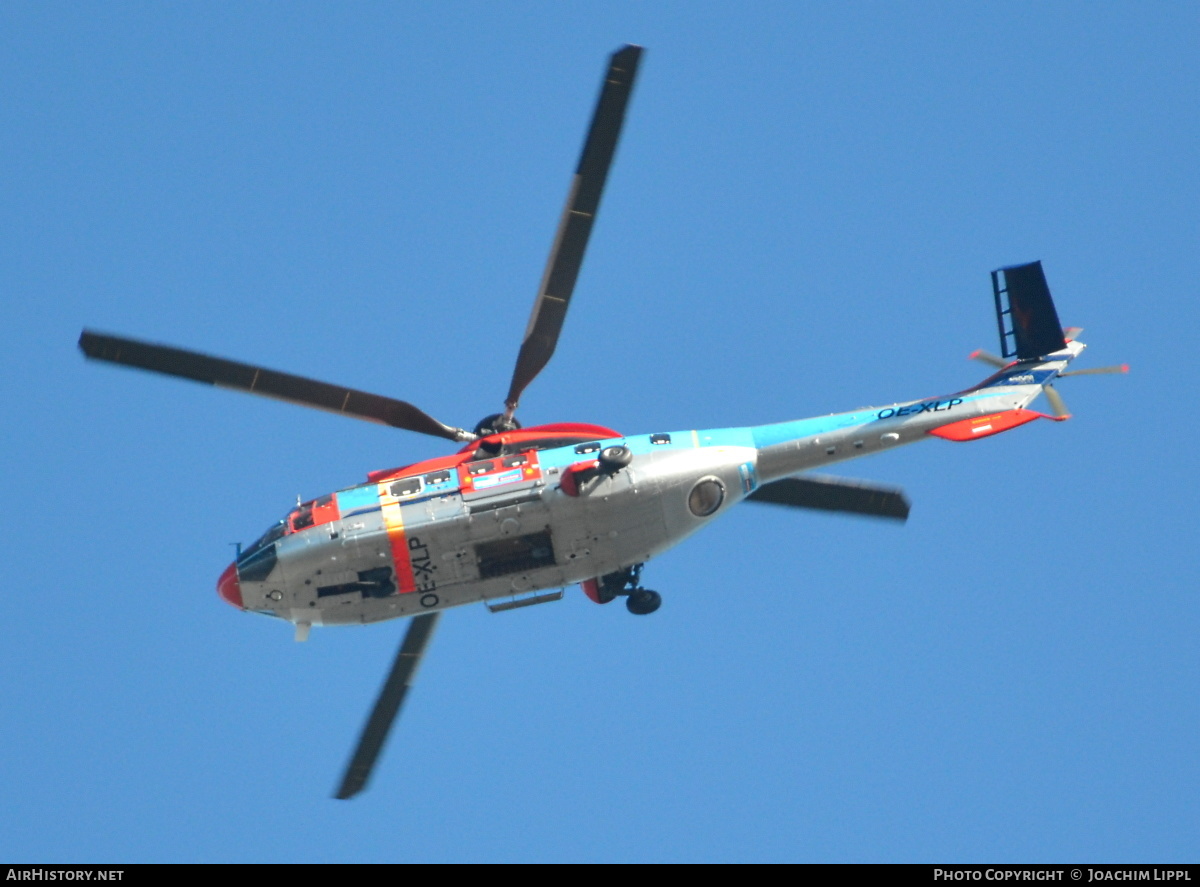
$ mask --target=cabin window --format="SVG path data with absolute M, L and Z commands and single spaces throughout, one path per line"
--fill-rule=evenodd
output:
M 396 587 L 392 579 L 392 569 L 385 567 L 381 567 L 357 572 L 358 581 L 328 586 L 318 586 L 317 591 L 318 598 L 336 596 L 351 593 L 361 594 L 363 598 L 371 597 L 376 598 L 386 597 L 395 593 Z
M 650 435 L 650 443 L 653 445 L 667 445 L 671 443 L 671 438 L 670 434 L 664 433 L 658 433 Z
M 393 484 L 390 489 L 392 496 L 398 498 L 415 495 L 421 491 L 421 479 L 417 477 L 403 479 Z
M 696 483 L 688 497 L 689 510 L 698 517 L 705 517 L 711 515 L 719 508 L 723 501 L 725 493 L 725 488 L 721 481 L 716 478 L 709 477 L 702 479 Z
M 528 457 L 523 454 L 505 457 L 502 461 L 502 465 L 505 467 L 516 467 L 524 465 L 528 463 Z
M 599 442 L 594 442 L 594 441 L 575 446 L 574 452 L 577 454 L 583 455 L 599 451 L 600 447 Z
M 490 461 L 476 462 L 469 466 L 468 471 L 473 476 L 487 473 L 491 471 L 495 468 L 495 463 Z
M 424 482 L 427 486 L 445 483 L 451 480 L 451 475 L 449 471 L 445 470 L 431 473 L 424 476 Z

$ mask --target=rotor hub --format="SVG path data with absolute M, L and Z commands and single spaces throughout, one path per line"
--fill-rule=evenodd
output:
M 503 413 L 495 413 L 487 416 L 480 420 L 473 431 L 476 437 L 481 438 L 496 434 L 517 430 L 523 427 L 516 419 Z

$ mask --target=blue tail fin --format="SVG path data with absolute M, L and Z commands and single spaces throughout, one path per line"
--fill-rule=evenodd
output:
M 1023 361 L 1034 360 L 1065 348 L 1066 340 L 1039 260 L 1029 264 L 1007 267 L 991 272 L 1003 356 Z

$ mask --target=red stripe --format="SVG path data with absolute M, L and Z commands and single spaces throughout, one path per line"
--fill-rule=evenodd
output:
M 410 593 L 416 590 L 405 531 L 402 526 L 394 528 L 389 527 L 388 531 L 389 541 L 395 567 L 399 593 Z
M 395 573 L 399 594 L 411 593 L 416 590 L 401 509 L 400 505 L 392 495 L 386 484 L 379 484 L 378 491 L 383 519 L 388 535 L 388 539 L 393 559 Z

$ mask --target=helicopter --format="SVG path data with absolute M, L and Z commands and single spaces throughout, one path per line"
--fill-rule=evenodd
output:
M 241 610 L 280 618 L 294 624 L 296 640 L 306 640 L 313 625 L 363 624 L 410 616 L 411 622 L 334 795 L 347 800 L 365 789 L 440 617 L 447 608 L 482 602 L 496 613 L 560 600 L 565 587 L 577 583 L 594 603 L 607 604 L 621 596 L 631 614 L 644 616 L 659 610 L 663 597 L 640 582 L 644 564 L 743 501 L 907 520 L 911 503 L 898 488 L 811 473 L 830 465 L 934 437 L 958 442 L 985 438 L 1042 418 L 1063 421 L 1070 416 L 1052 382 L 1069 375 L 1128 371 L 1127 365 L 1072 371 L 1066 367 L 1085 350 L 1077 328 L 1062 329 L 1040 261 L 991 272 L 1002 354 L 973 353 L 996 372 L 964 391 L 818 417 L 750 427 L 623 434 L 605 426 L 566 422 L 523 428 L 515 416 L 525 390 L 547 364 L 556 348 L 617 146 L 643 50 L 628 44 L 611 55 L 501 412 L 485 416 L 472 430 L 449 425 L 405 401 L 174 347 L 84 329 L 78 343 L 86 357 L 290 402 L 460 443 L 456 453 L 367 474 L 367 482 L 300 503 L 237 554 L 216 582 L 220 598 Z M 1028 408 L 1043 393 L 1052 407 L 1049 415 Z

